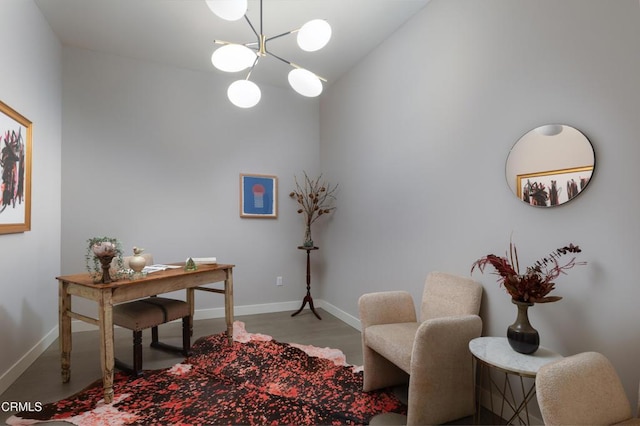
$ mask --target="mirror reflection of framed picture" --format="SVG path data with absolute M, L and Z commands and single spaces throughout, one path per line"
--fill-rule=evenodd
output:
M 277 176 L 270 175 L 250 174 L 240 174 L 240 217 L 247 218 L 277 218 Z
M 594 147 L 586 135 L 574 127 L 564 124 L 547 124 L 532 129 L 519 138 L 510 150 L 505 167 L 505 174 L 508 186 L 520 200 L 532 206 L 545 207 L 555 207 L 570 201 L 578 195 L 583 193 L 594 172 L 596 162 Z
M 577 196 L 586 187 L 590 180 L 593 172 L 593 166 L 580 167 L 534 173 L 522 174 L 517 176 L 517 183 L 518 197 L 522 200 L 536 206 L 553 206 L 562 204 Z
M 1 192 L 0 205 L 0 234 L 17 233 L 29 231 L 31 222 L 31 173 L 32 141 L 32 123 L 12 108 L 0 101 L 0 188 Z

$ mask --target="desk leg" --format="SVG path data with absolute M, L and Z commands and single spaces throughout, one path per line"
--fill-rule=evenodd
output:
M 227 269 L 227 276 L 224 284 L 225 292 L 225 316 L 227 328 L 227 334 L 228 342 L 231 346 L 233 343 L 233 331 L 234 313 L 233 290 L 233 274 L 232 269 Z
M 112 313 L 113 304 L 110 291 L 103 291 L 99 306 L 100 351 L 103 379 L 103 385 L 104 399 L 105 403 L 112 403 L 114 396 L 113 386 L 114 372 L 114 331 Z
M 193 329 L 195 309 L 195 288 L 187 288 L 186 293 L 186 301 L 189 306 L 190 315 L 189 320 L 189 332 L 191 337 L 193 337 Z
M 59 345 L 61 356 L 61 370 L 62 382 L 65 383 L 69 382 L 70 378 L 70 362 L 72 346 L 72 341 L 71 318 L 68 314 L 71 310 L 71 297 L 67 292 L 68 284 L 60 280 L 59 285 Z

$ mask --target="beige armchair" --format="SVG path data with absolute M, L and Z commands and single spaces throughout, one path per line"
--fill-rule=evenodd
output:
M 471 279 L 434 271 L 427 276 L 422 297 L 419 321 L 412 297 L 407 291 L 393 291 L 363 294 L 359 300 L 359 312 L 361 321 L 364 364 L 364 392 L 397 385 L 409 382 L 407 424 L 440 424 L 474 414 L 474 389 L 472 356 L 468 348 L 469 340 L 481 336 L 482 324 L 479 314 L 483 286 Z
M 640 425 L 640 418 L 632 417 L 632 411 L 631 406 L 616 370 L 608 359 L 602 354 L 595 352 L 586 352 L 567 357 L 541 367 L 536 376 L 536 395 L 544 423 L 548 425 L 595 425 L 628 424 Z

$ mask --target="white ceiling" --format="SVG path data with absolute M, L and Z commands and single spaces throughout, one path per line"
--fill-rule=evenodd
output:
M 255 41 L 255 36 L 245 20 L 230 22 L 220 19 L 210 11 L 204 0 L 34 0 L 63 45 L 82 48 L 196 70 L 224 74 L 213 67 L 209 59 L 216 46 L 212 41 L 218 39 L 241 43 Z M 297 47 L 294 34 L 269 42 L 268 49 L 277 55 L 312 71 L 328 80 L 328 84 L 336 80 L 427 4 L 430 0 L 263 0 L 263 32 L 267 38 L 298 28 L 311 19 L 320 18 L 328 20 L 333 30 L 332 39 L 324 49 L 311 53 L 302 51 Z M 287 73 L 291 67 L 276 59 L 269 57 L 262 59 L 252 74 L 251 80 L 280 86 L 287 86 Z M 249 0 L 248 16 L 256 29 L 260 33 L 259 0 Z M 229 82 L 246 76 L 246 71 L 228 76 Z

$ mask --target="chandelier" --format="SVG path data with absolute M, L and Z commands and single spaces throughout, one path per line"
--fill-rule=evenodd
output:
M 268 56 L 272 57 L 287 64 L 293 68 L 288 75 L 288 81 L 292 88 L 301 95 L 308 97 L 317 97 L 322 93 L 323 87 L 322 82 L 327 80 L 312 72 L 271 52 L 267 46 L 270 41 L 290 34 L 297 33 L 297 43 L 302 50 L 310 52 L 316 51 L 324 47 L 331 38 L 331 27 L 325 20 L 315 19 L 308 22 L 298 29 L 293 30 L 267 38 L 263 33 L 262 0 L 260 0 L 260 27 L 258 32 L 247 16 L 247 0 L 205 0 L 212 12 L 221 18 L 230 21 L 235 21 L 244 17 L 256 37 L 256 41 L 243 44 L 235 43 L 219 40 L 214 40 L 215 44 L 223 45 L 213 52 L 211 59 L 214 66 L 218 69 L 225 72 L 238 72 L 249 69 L 246 78 L 234 81 L 228 88 L 227 95 L 232 104 L 242 108 L 249 108 L 254 106 L 260 101 L 261 95 L 260 88 L 249 79 L 252 72 L 261 58 Z

